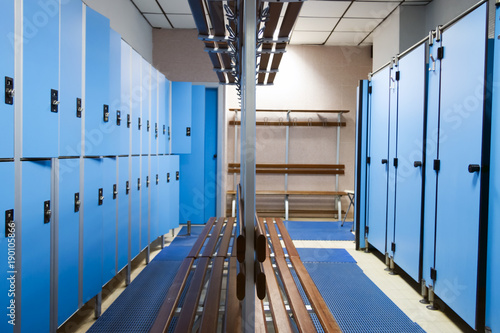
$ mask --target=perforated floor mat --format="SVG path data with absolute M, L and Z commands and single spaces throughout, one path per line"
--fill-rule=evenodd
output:
M 297 248 L 300 257 L 303 262 L 320 262 L 343 263 L 356 263 L 353 257 L 344 249 L 318 248 Z
M 354 241 L 355 237 L 350 231 L 352 226 L 352 222 L 346 222 L 342 228 L 341 222 L 322 222 L 284 221 L 285 226 L 290 236 L 294 240 L 317 240 L 346 241 L 350 240 Z
M 153 260 L 154 261 L 181 261 L 185 259 L 189 253 L 191 251 L 192 247 L 186 246 L 167 246 L 158 253 Z

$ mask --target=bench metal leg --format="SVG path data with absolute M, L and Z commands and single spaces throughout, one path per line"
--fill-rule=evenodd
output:
M 237 197 L 233 196 L 232 203 L 232 217 L 236 217 L 236 198 Z
M 129 262 L 126 268 L 126 273 L 125 282 L 126 286 L 129 286 L 131 282 L 131 262 Z
M 342 217 L 341 210 L 342 212 L 341 205 L 341 197 L 337 197 L 337 203 L 338 217 L 339 221 L 340 221 Z
M 161 235 L 160 237 L 161 249 L 163 249 L 165 245 L 165 239 L 164 235 Z
M 150 263 L 150 247 L 148 244 L 146 251 L 146 265 Z
M 97 319 L 101 316 L 102 310 L 102 291 L 95 296 L 95 310 L 94 308 L 95 319 Z
M 285 195 L 285 220 L 289 220 L 289 204 L 288 195 Z
M 351 207 L 354 203 L 354 196 L 350 194 L 348 194 L 348 199 L 349 197 L 350 202 L 343 219 L 341 226 L 343 226 L 345 222 L 349 211 Z M 354 222 L 353 224 L 353 228 L 351 228 L 351 232 L 352 231 L 354 227 Z

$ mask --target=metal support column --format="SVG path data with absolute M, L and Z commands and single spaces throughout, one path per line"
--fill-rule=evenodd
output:
M 341 139 L 340 132 L 341 127 L 340 125 L 342 118 L 342 113 L 341 111 L 338 115 L 337 135 L 336 150 L 336 164 L 340 164 L 340 137 Z M 338 218 L 340 222 L 342 214 L 341 207 L 341 196 L 337 196 L 336 199 L 337 208 L 338 212 Z M 335 177 L 335 191 L 339 191 L 339 176 L 338 173 Z
M 285 164 L 289 164 L 289 154 L 290 130 L 290 126 L 286 126 L 286 143 L 285 160 Z M 285 220 L 289 220 L 289 198 L 288 194 L 285 194 Z M 288 191 L 288 173 L 286 173 L 285 176 L 285 193 L 289 192 Z M 290 114 L 291 110 L 287 110 L 287 123 L 291 122 L 290 121 Z

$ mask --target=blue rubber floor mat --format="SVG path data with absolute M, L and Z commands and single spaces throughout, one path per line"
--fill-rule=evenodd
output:
M 350 240 L 354 241 L 355 237 L 350 231 L 352 226 L 352 222 L 346 222 L 342 228 L 341 222 L 314 222 L 292 221 L 284 221 L 284 223 L 292 240 L 321 240 L 342 241 L 346 241 Z
M 148 333 L 151 327 L 170 287 L 181 263 L 177 261 L 152 261 L 132 282 L 93 325 L 87 332 L 92 332 L 107 333 L 112 332 L 129 333 Z
M 203 230 L 205 226 L 203 225 L 197 226 L 193 226 L 192 224 L 191 229 L 191 235 L 194 235 L 198 236 Z M 179 236 L 183 235 L 187 235 L 187 226 L 183 226 L 179 232 Z
M 419 325 L 412 321 L 369 279 L 357 265 L 353 264 L 325 263 L 311 263 L 305 262 L 304 264 L 340 327 L 343 333 L 403 332 L 408 333 L 426 333 Z
M 190 236 L 179 236 L 175 237 L 170 246 L 181 246 L 192 247 L 195 243 L 198 238 L 199 235 L 195 235 L 193 234 Z
M 191 250 L 191 247 L 187 246 L 167 246 L 158 253 L 153 260 L 154 261 L 181 261 L 185 259 Z
M 356 263 L 353 257 L 344 249 L 318 248 L 297 248 L 300 257 L 303 262 L 320 262 L 343 263 Z

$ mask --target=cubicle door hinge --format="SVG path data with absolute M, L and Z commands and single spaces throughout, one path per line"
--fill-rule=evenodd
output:
M 430 268 L 430 276 L 432 280 L 436 280 L 437 278 L 437 272 L 434 268 Z
M 188 127 L 186 129 L 186 136 L 190 137 L 191 135 L 191 129 L 192 128 Z
M 365 226 L 365 234 L 368 234 L 369 232 L 369 226 Z
M 440 161 L 439 159 L 435 159 L 434 162 L 434 163 L 433 167 L 434 171 L 439 171 L 440 169 Z
M 44 223 L 46 224 L 50 222 L 52 213 L 50 207 L 50 200 L 44 202 Z
M 159 183 L 159 176 L 160 175 L 156 174 L 156 185 L 160 184 Z
M 127 128 L 130 128 L 131 124 L 131 119 L 130 114 L 127 114 Z
M 58 111 L 58 106 L 60 103 L 58 99 L 58 90 L 52 89 L 51 90 L 51 112 L 57 113 Z
M 7 77 L 5 77 L 5 104 L 12 105 L 13 105 L 14 97 L 14 82 L 13 78 Z
M 400 71 L 396 71 L 395 76 L 396 81 L 399 81 L 400 79 Z
M 444 47 L 439 47 L 437 50 L 437 58 L 440 60 L 444 58 Z
M 74 196 L 74 212 L 79 212 L 81 204 L 79 193 L 75 193 Z
M 76 101 L 76 116 L 77 118 L 81 118 L 83 110 L 82 105 L 82 100 L 81 98 L 77 98 Z
M 130 190 L 130 186 L 129 181 L 126 181 L 126 195 L 128 195 Z
M 397 243 L 393 242 L 391 244 L 391 251 L 394 252 L 396 251 L 396 244 Z
M 138 121 L 138 130 L 141 130 L 142 124 L 141 123 L 141 119 L 139 116 Z
M 104 198 L 103 193 L 103 188 L 100 188 L 98 191 L 98 204 L 100 207 L 103 203 Z
M 113 186 L 113 199 L 116 199 L 118 194 L 117 187 L 117 186 L 115 183 Z
M 121 112 L 122 111 L 118 110 L 116 112 L 116 122 L 117 126 L 121 126 Z
M 368 94 L 372 94 L 372 86 L 369 86 L 368 89 Z
M 150 182 L 149 177 L 150 176 L 146 176 L 146 187 L 149 187 Z
M 147 120 L 147 132 L 151 131 L 150 130 L 150 122 L 151 121 Z
M 178 170 L 176 173 L 176 180 L 178 181 L 180 178 L 180 174 Z
M 140 178 L 138 178 L 137 185 L 137 189 L 140 190 L 141 188 L 141 182 Z
M 371 163 L 371 158 L 369 157 L 366 158 L 366 163 L 369 164 Z
M 170 173 L 167 173 L 167 178 L 166 176 L 167 182 L 168 184 L 170 181 Z
M 8 235 L 13 235 L 15 234 L 14 215 L 14 210 L 13 209 L 5 211 L 5 236 L 6 238 L 10 236 Z
M 393 164 L 396 169 L 398 166 L 398 158 L 394 158 Z
M 107 105 L 103 105 L 103 120 L 104 122 L 108 122 L 109 120 L 109 106 Z

